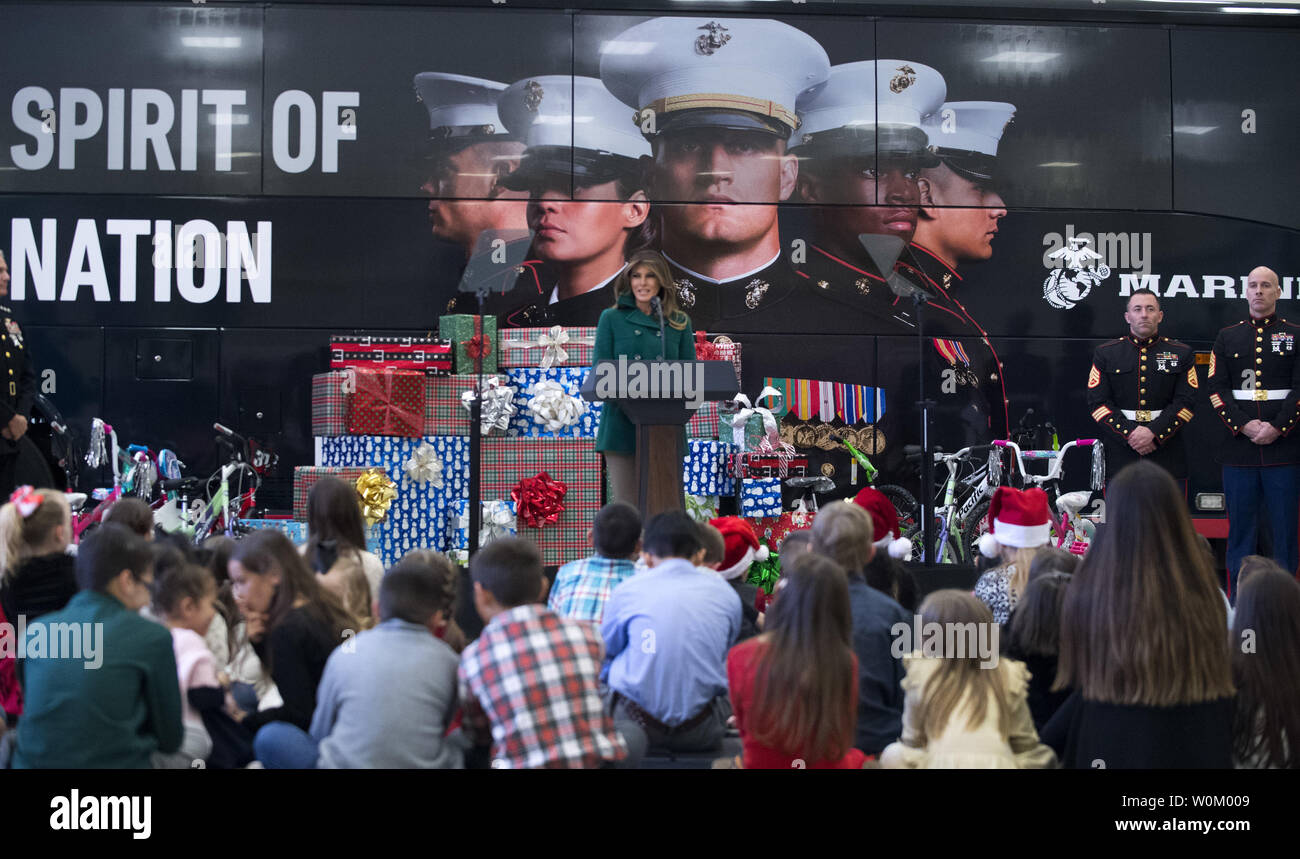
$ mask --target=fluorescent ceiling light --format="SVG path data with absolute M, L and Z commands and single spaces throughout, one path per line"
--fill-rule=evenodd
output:
M 600 49 L 600 53 L 618 55 L 646 55 L 655 49 L 657 43 L 642 41 L 629 41 L 612 40 L 603 43 Z M 1214 2 L 1221 2 L 1221 0 L 1214 0 Z
M 1184 126 L 1175 126 L 1173 130 L 1176 133 L 1196 135 L 1203 135 L 1217 129 L 1217 126 L 1196 126 L 1186 125 Z
M 1225 13 L 1236 14 L 1286 15 L 1291 15 L 1300 14 L 1300 9 L 1294 8 L 1237 7 L 1221 7 L 1221 11 Z
M 233 49 L 241 47 L 242 39 L 236 36 L 216 37 L 184 36 L 181 40 L 182 46 L 190 48 L 206 48 Z
M 1003 51 L 985 58 L 985 62 L 1017 63 L 1036 64 L 1046 62 L 1061 56 L 1058 52 L 1025 51 Z
M 1081 166 L 1081 162 L 1046 162 L 1038 165 L 1039 167 L 1050 168 L 1069 168 Z

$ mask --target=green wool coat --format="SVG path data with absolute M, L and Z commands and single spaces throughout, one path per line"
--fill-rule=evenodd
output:
M 629 293 L 620 297 L 616 306 L 603 311 L 598 322 L 594 351 L 594 361 L 617 358 L 623 354 L 630 360 L 644 359 L 695 360 L 694 333 L 689 322 L 680 330 L 668 325 L 663 329 L 667 355 L 662 354 L 658 318 L 646 315 L 637 309 L 634 297 Z M 604 403 L 596 443 L 596 450 L 631 454 L 635 452 L 635 426 L 621 409 L 612 403 Z

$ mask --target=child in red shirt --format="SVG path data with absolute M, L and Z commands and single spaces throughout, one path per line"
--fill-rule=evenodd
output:
M 852 630 L 846 572 L 831 560 L 811 553 L 801 556 L 779 583 L 778 596 L 767 613 L 764 634 L 733 647 L 728 655 L 727 668 L 732 707 L 743 744 L 743 761 L 745 768 L 861 768 L 867 757 L 853 746 L 857 715 L 857 662 L 851 643 Z

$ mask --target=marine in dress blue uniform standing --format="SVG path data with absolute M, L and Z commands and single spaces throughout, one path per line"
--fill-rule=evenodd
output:
M 1126 465 L 1144 458 L 1162 466 L 1186 488 L 1187 460 L 1182 437 L 1177 433 L 1191 421 L 1199 386 L 1193 352 L 1189 346 L 1159 334 L 1159 324 L 1164 320 L 1157 296 L 1149 289 L 1138 289 L 1130 296 L 1125 314 L 1130 330 L 1126 336 L 1104 343 L 1095 350 L 1088 381 L 1087 400 L 1092 417 L 1103 431 L 1108 479 Z
M 1294 573 L 1300 563 L 1297 528 L 1300 511 L 1300 430 L 1300 326 L 1277 315 L 1277 303 L 1281 293 L 1275 271 L 1259 266 L 1249 273 L 1246 292 L 1250 316 L 1221 330 L 1214 344 L 1209 374 L 1210 402 L 1230 435 L 1219 449 L 1230 526 L 1227 553 L 1231 595 L 1234 600 L 1241 559 L 1256 551 L 1259 519 L 1267 516 L 1272 532 L 1272 556 L 1286 571 Z

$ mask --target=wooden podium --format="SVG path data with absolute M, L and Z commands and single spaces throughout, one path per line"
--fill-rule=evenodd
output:
M 678 445 L 684 426 L 694 414 L 682 392 L 680 384 L 674 385 L 671 380 L 695 379 L 696 399 L 699 403 L 732 399 L 739 389 L 734 366 L 730 361 L 653 361 L 620 359 L 598 361 L 584 383 L 581 393 L 585 400 L 616 403 L 636 427 L 636 505 L 645 521 L 661 512 L 684 509 L 681 454 Z M 659 380 L 658 384 L 634 384 L 638 380 Z

